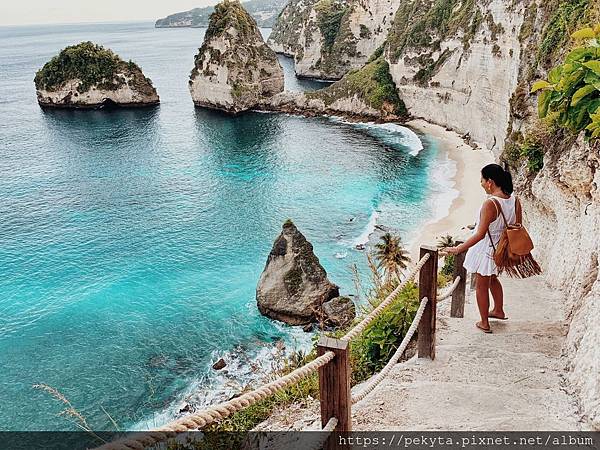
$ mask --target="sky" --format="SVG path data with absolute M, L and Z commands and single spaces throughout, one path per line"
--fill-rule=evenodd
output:
M 91 0 L 0 0 L 0 26 L 9 25 L 97 22 L 156 20 L 170 14 L 217 3 L 218 0 Z

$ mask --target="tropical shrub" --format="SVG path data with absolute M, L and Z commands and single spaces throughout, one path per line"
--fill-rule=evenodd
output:
M 600 24 L 593 28 L 586 28 L 578 31 L 571 36 L 581 44 L 570 51 L 566 57 L 564 63 L 551 70 L 548 76 L 548 80 L 537 81 L 532 88 L 532 92 L 541 91 L 538 100 L 539 117 L 553 121 L 575 133 L 586 130 L 586 137 L 593 139 L 600 137 Z
M 379 372 L 387 363 L 400 344 L 407 332 L 414 318 L 419 305 L 418 298 L 418 287 L 414 282 L 410 282 L 400 292 L 392 304 L 381 313 L 366 329 L 363 333 L 351 343 L 352 385 L 366 380 L 375 373 Z
M 530 173 L 535 173 L 540 171 L 543 167 L 543 161 L 544 153 L 542 144 L 532 136 L 528 135 L 525 139 L 523 143 L 520 148 L 520 156 L 527 158 L 527 168 Z

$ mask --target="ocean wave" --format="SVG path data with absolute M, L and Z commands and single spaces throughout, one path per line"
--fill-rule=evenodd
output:
M 360 245 L 364 245 L 368 243 L 370 235 L 376 230 L 377 220 L 379 216 L 379 211 L 375 210 L 371 214 L 368 222 L 363 232 L 350 244 L 354 247 Z
M 431 171 L 431 184 L 429 202 L 429 208 L 434 214 L 427 223 L 428 224 L 436 222 L 449 215 L 451 206 L 453 202 L 459 195 L 459 191 L 455 187 L 456 183 L 454 179 L 457 172 L 457 166 L 456 162 L 450 159 L 447 154 L 443 158 L 436 161 Z
M 386 143 L 397 144 L 409 149 L 409 154 L 416 157 L 424 147 L 422 142 L 418 135 L 411 129 L 404 126 L 393 123 L 383 123 L 379 124 L 374 122 L 351 122 L 336 116 L 330 116 L 329 118 L 334 121 L 340 123 L 348 124 L 360 129 L 364 130 L 375 137 L 383 139 Z

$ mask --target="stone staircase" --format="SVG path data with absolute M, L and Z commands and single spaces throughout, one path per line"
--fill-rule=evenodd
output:
M 561 358 L 562 345 L 567 329 L 560 293 L 550 290 L 540 278 L 517 280 L 503 278 L 507 321 L 490 320 L 493 334 L 485 334 L 473 326 L 479 318 L 474 292 L 468 292 L 464 318 L 449 318 L 449 303 L 439 304 L 436 355 L 435 360 L 413 358 L 405 363 L 397 365 L 372 394 L 353 407 L 353 430 L 498 430 L 580 430 L 575 404 L 563 389 L 564 364 Z

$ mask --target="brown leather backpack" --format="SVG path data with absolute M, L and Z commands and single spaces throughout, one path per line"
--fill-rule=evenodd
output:
M 541 274 L 542 270 L 531 254 L 534 247 L 533 243 L 525 227 L 520 223 L 508 224 L 507 220 L 499 203 L 496 199 L 492 199 L 496 207 L 497 211 L 503 218 L 505 227 L 502 233 L 497 246 L 495 246 L 491 235 L 488 228 L 488 234 L 494 250 L 494 261 L 498 269 L 499 274 L 506 272 L 510 277 L 519 278 L 525 278 Z M 516 216 L 519 218 L 520 202 L 515 198 Z

